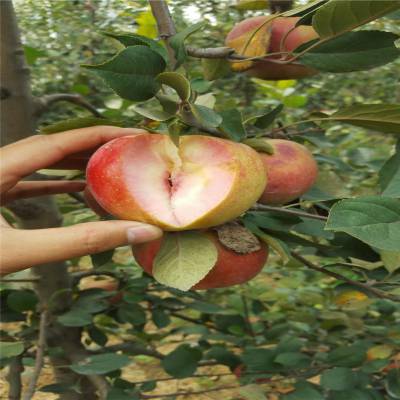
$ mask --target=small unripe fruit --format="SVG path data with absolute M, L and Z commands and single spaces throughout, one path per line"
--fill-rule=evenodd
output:
M 215 245 L 218 251 L 218 256 L 216 264 L 213 268 L 202 280 L 192 287 L 192 290 L 198 290 L 227 287 L 247 282 L 256 276 L 262 269 L 268 257 L 268 248 L 264 243 L 260 243 L 261 249 L 245 254 L 241 254 L 229 249 L 221 244 L 214 232 L 208 232 L 207 235 Z M 160 249 L 163 238 L 153 241 L 133 246 L 133 253 L 138 264 L 150 275 L 152 275 L 154 260 Z
M 178 148 L 172 141 L 168 135 L 144 133 L 115 139 L 100 147 L 89 160 L 87 171 L 88 189 L 101 208 L 117 218 L 149 223 L 170 231 L 206 228 L 222 224 L 239 216 L 256 202 L 266 185 L 266 177 L 264 165 L 258 153 L 247 145 L 213 137 L 199 135 L 181 136 Z
M 309 150 L 304 146 L 295 142 L 281 139 L 271 139 L 267 141 L 274 148 L 274 154 L 270 155 L 265 153 L 260 153 L 267 170 L 268 183 L 264 191 L 259 200 L 259 203 L 273 205 L 286 204 L 296 199 L 308 191 L 315 182 L 318 174 L 318 167 L 316 162 Z
M 233 29 L 228 34 L 225 42 L 227 46 L 234 48 L 237 53 L 250 57 L 261 56 L 264 54 L 283 52 L 291 52 L 304 43 L 319 37 L 311 26 L 302 25 L 295 27 L 300 17 L 283 17 L 275 18 L 271 16 L 259 16 L 246 19 L 235 25 Z M 285 64 L 280 64 L 269 61 L 273 59 L 288 60 L 292 55 L 277 55 L 252 62 L 232 62 L 232 68 L 236 71 L 245 71 L 251 76 L 267 80 L 296 79 L 302 78 L 316 74 L 318 71 L 314 69 L 296 62 Z

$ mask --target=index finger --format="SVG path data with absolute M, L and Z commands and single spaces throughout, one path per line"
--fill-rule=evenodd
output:
M 50 135 L 35 135 L 28 138 L 6 146 L 1 149 L 1 180 L 3 184 L 10 187 L 22 178 L 40 169 L 46 168 L 62 160 L 68 156 L 95 148 L 115 138 L 147 132 L 143 130 L 131 128 L 123 128 L 111 126 L 96 126 L 86 128 L 78 129 Z

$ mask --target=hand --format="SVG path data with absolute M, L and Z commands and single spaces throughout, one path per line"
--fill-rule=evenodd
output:
M 50 135 L 35 135 L 4 147 L 0 149 L 0 184 L 1 206 L 18 199 L 46 195 L 82 191 L 85 187 L 85 181 L 19 181 L 25 177 L 42 168 L 74 169 L 84 169 L 91 154 L 101 145 L 117 137 L 145 132 L 138 129 L 122 128 L 107 126 L 96 126 Z M 103 221 L 79 224 L 71 227 L 30 230 L 18 230 L 9 225 L 0 214 L 0 274 L 12 273 L 35 265 L 68 259 L 111 249 L 123 245 L 139 243 L 155 239 L 162 235 L 162 231 L 157 227 L 133 221 Z

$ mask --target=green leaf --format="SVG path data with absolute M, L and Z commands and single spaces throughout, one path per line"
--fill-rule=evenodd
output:
M 50 134 L 76 129 L 94 126 L 100 126 L 104 125 L 111 126 L 124 126 L 124 123 L 121 121 L 110 120 L 103 118 L 87 117 L 82 118 L 74 118 L 57 122 L 53 124 L 45 126 L 40 128 L 39 133 L 42 134 Z
M 16 356 L 20 354 L 24 351 L 24 346 L 23 342 L 7 342 L 1 341 L 0 344 L 0 359 L 4 359 Z
M 298 382 L 294 385 L 295 387 L 295 391 L 289 394 L 282 397 L 282 400 L 324 400 L 323 395 L 318 391 L 316 386 L 304 381 L 305 382 Z
M 162 110 L 158 110 L 151 104 L 141 103 L 143 104 L 140 104 L 134 105 L 129 108 L 131 108 L 137 113 L 145 117 L 155 121 L 166 121 L 174 117 L 174 115 L 169 113 Z
M 35 293 L 31 290 L 17 290 L 10 293 L 7 298 L 7 305 L 13 310 L 18 312 L 31 311 L 35 310 L 35 308 L 38 302 L 38 299 Z
M 83 66 L 97 72 L 118 95 L 123 98 L 134 101 L 144 101 L 154 96 L 160 88 L 159 82 L 154 78 L 165 70 L 166 65 L 165 61 L 158 53 L 143 45 L 127 47 L 111 59 L 102 64 L 94 65 L 85 65 Z
M 243 351 L 242 358 L 244 363 L 246 367 L 246 371 L 251 372 L 272 372 L 281 369 L 282 367 L 275 363 L 274 360 L 277 354 L 273 351 L 268 349 L 258 348 L 248 348 Z
M 327 389 L 335 391 L 340 391 L 353 388 L 357 383 L 357 377 L 356 373 L 349 368 L 337 367 L 332 369 L 324 371 L 321 375 L 321 386 Z
M 278 115 L 280 114 L 284 107 L 284 104 L 280 104 L 267 113 L 263 115 L 255 117 L 255 121 L 254 126 L 260 129 L 265 129 L 269 127 L 275 120 Z M 254 121 L 254 117 L 249 120 Z
M 112 353 L 104 353 L 106 354 L 94 355 L 86 358 L 70 366 L 73 371 L 79 374 L 86 375 L 90 375 L 94 374 L 96 375 L 105 374 L 109 372 L 117 370 L 131 363 L 131 361 L 129 357 L 125 355 L 121 355 Z
M 161 283 L 184 291 L 188 290 L 206 276 L 216 263 L 218 255 L 217 249 L 210 239 L 198 232 L 183 232 L 179 233 L 170 233 L 165 236 L 161 248 L 154 261 L 153 275 L 155 279 Z
M 57 317 L 58 322 L 65 326 L 74 327 L 78 327 L 90 325 L 92 322 L 93 315 L 86 310 L 73 309 Z
M 319 119 L 336 121 L 335 120 L 369 129 L 387 133 L 400 133 L 400 104 L 358 104 L 338 111 L 324 118 L 317 118 Z
M 370 245 L 379 249 L 393 251 L 398 251 L 400 240 L 400 202 L 394 199 L 376 196 L 368 196 L 352 199 L 348 199 L 337 202 L 331 209 L 325 229 L 329 230 L 345 232 Z
M 398 251 L 393 251 L 395 252 L 383 250 L 380 253 L 382 261 L 385 267 L 389 273 L 393 273 L 395 271 L 400 268 L 400 252 Z
M 199 349 L 191 347 L 187 344 L 183 344 L 178 347 L 173 351 L 165 356 L 161 363 L 162 366 L 167 373 L 172 376 L 176 378 L 184 378 L 193 375 L 197 368 L 198 364 L 202 357 L 202 353 Z
M 312 12 L 316 9 L 320 7 L 322 4 L 327 2 L 327 0 L 315 0 L 310 2 L 305 5 L 299 6 L 295 8 L 289 10 L 281 14 L 284 16 L 302 16 L 307 15 Z
M 387 160 L 379 172 L 379 183 L 382 190 L 382 195 L 389 197 L 400 197 L 400 140 L 398 140 L 396 147 L 396 152 L 392 157 Z
M 213 59 L 203 58 L 201 61 L 203 72 L 204 78 L 209 81 L 211 81 L 222 78 L 229 74 L 231 70 L 229 61 L 223 58 L 217 59 Z
M 265 395 L 265 390 L 260 386 L 256 384 L 251 384 L 244 386 L 240 387 L 239 392 L 242 397 L 246 400 L 267 400 L 266 396 Z
M 259 138 L 251 138 L 243 141 L 243 143 L 251 147 L 257 151 L 272 155 L 274 154 L 274 149 L 267 139 Z
M 147 46 L 161 55 L 164 59 L 167 64 L 168 62 L 168 54 L 166 48 L 160 43 L 156 41 L 145 36 L 129 33 L 123 33 L 103 32 L 104 35 L 113 38 L 117 40 L 121 43 L 126 47 L 138 45 L 143 45 Z
M 30 66 L 34 64 L 38 58 L 45 57 L 47 56 L 47 53 L 44 51 L 30 46 L 24 45 L 23 48 L 27 64 Z
M 392 398 L 396 399 L 400 399 L 400 370 L 397 368 L 389 371 L 385 380 L 385 388 L 387 392 Z
M 192 34 L 204 27 L 205 23 L 204 22 L 200 22 L 190 26 L 179 32 L 170 38 L 169 43 L 174 50 L 177 63 L 176 68 L 180 66 L 184 61 L 186 57 L 186 52 L 184 44 L 185 40 Z
M 231 140 L 238 142 L 242 141 L 246 137 L 246 133 L 245 129 L 243 125 L 242 116 L 240 111 L 236 109 L 229 109 L 219 112 L 222 118 L 222 122 L 219 127 Z
M 366 349 L 362 346 L 355 344 L 356 345 L 339 347 L 332 351 L 328 354 L 327 361 L 331 364 L 335 366 L 342 367 L 357 367 L 361 365 L 366 359 Z
M 175 72 L 163 72 L 156 77 L 157 81 L 162 84 L 169 86 L 175 90 L 182 101 L 188 101 L 191 95 L 191 89 L 189 80 L 183 75 L 179 73 Z
M 152 311 L 152 320 L 157 327 L 158 328 L 163 328 L 169 325 L 171 321 L 171 320 L 168 314 L 161 308 L 155 307 Z
M 394 42 L 400 37 L 394 33 L 379 31 L 358 31 L 356 32 L 348 32 L 339 37 L 322 44 L 309 51 L 298 59 L 301 63 L 312 67 L 324 72 L 332 72 L 336 73 L 358 71 L 366 70 L 390 63 L 400 56 L 400 50 L 396 48 Z M 295 52 L 301 52 L 303 46 L 295 50 Z
M 378 1 L 374 0 L 343 1 L 344 0 L 332 0 L 319 8 L 313 18 L 313 26 L 321 38 L 326 38 L 336 36 L 372 21 L 396 10 L 400 8 L 400 3 L 396 0 L 382 0 Z
M 194 104 L 190 104 L 190 109 L 193 115 L 200 123 L 206 127 L 210 127 L 213 128 L 217 127 L 221 124 L 223 120 L 222 116 L 218 114 L 210 108 L 200 105 Z
M 236 4 L 232 6 L 238 10 L 264 10 L 268 8 L 268 0 L 237 0 Z
M 119 318 L 122 322 L 129 323 L 133 325 L 141 325 L 146 323 L 146 314 L 142 306 L 138 304 L 129 304 L 119 307 L 117 313 Z
M 113 260 L 112 259 L 114 254 L 114 249 L 112 249 L 106 251 L 90 255 L 93 266 L 93 267 L 97 268 L 100 267 L 109 262 Z
M 299 352 L 283 352 L 285 353 L 281 353 L 276 357 L 274 361 L 285 366 L 293 368 L 305 368 L 309 366 L 311 362 L 311 361 L 310 357 L 306 355 Z
M 291 254 L 290 256 L 290 251 L 288 247 L 285 242 L 272 236 L 265 233 L 258 229 L 258 233 L 254 232 L 260 239 L 268 245 L 282 258 L 282 262 L 285 264 L 290 261 Z

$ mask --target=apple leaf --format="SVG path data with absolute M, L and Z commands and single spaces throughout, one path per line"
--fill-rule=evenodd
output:
M 320 45 L 309 51 L 299 58 L 301 63 L 325 72 L 330 72 L 339 73 L 366 70 L 380 66 L 391 62 L 400 56 L 400 50 L 396 48 L 394 42 L 400 37 L 392 32 L 374 31 L 358 31 L 356 32 L 347 32 L 341 36 Z M 294 51 L 301 52 L 304 46 L 301 46 Z M 310 45 L 306 44 L 307 48 Z
M 389 197 L 400 197 L 400 139 L 396 146 L 396 152 L 392 157 L 387 160 L 379 172 L 379 183 L 382 190 L 382 195 Z
M 151 98 L 157 93 L 161 86 L 159 82 L 154 78 L 165 70 L 166 64 L 165 60 L 156 52 L 147 46 L 139 45 L 127 47 L 111 59 L 102 64 L 94 65 L 84 65 L 84 67 L 93 70 L 99 74 L 106 82 L 120 97 L 134 101 L 143 101 Z
M 380 252 L 382 263 L 383 261 L 384 266 L 389 273 L 391 273 L 395 271 L 400 268 L 400 251 L 389 251 L 383 250 Z
M 231 70 L 229 61 L 223 58 L 216 59 L 212 59 L 202 58 L 201 62 L 203 69 L 204 78 L 209 81 L 212 81 L 223 77 L 227 75 Z
M 187 344 L 182 344 L 174 350 L 165 356 L 161 363 L 162 366 L 167 373 L 172 376 L 176 378 L 185 378 L 190 376 L 194 374 L 197 368 L 198 364 L 202 357 L 202 353 L 200 349 L 192 347 Z
M 201 105 L 195 104 L 190 104 L 190 109 L 192 113 L 196 120 L 206 127 L 210 127 L 213 128 L 217 127 L 221 124 L 223 119 L 221 115 L 217 114 L 215 111 L 210 108 Z
M 79 374 L 85 375 L 89 375 L 96 374 L 94 375 L 104 374 L 121 368 L 131 363 L 130 357 L 120 354 L 107 353 L 105 354 L 93 355 L 86 358 L 70 366 L 73 371 Z
M 345 1 L 341 0 L 331 0 L 318 9 L 313 18 L 313 27 L 322 39 L 333 37 L 354 29 L 394 11 L 400 8 L 400 2 L 397 0 L 379 0 L 381 1 L 371 0 Z
M 177 63 L 175 67 L 179 67 L 184 61 L 186 57 L 186 50 L 184 44 L 185 40 L 192 34 L 204 27 L 205 23 L 203 22 L 199 22 L 184 29 L 176 34 L 170 38 L 169 43 L 174 50 Z
M 237 0 L 236 4 L 233 5 L 234 8 L 238 10 L 244 11 L 245 10 L 264 10 L 268 8 L 268 0 Z
M 147 37 L 141 35 L 129 33 L 123 33 L 103 32 L 104 35 L 112 38 L 117 40 L 121 43 L 126 47 L 138 45 L 142 45 L 147 46 L 158 53 L 163 57 L 166 62 L 168 62 L 168 54 L 166 49 L 163 45 L 156 41 Z
M 228 109 L 219 113 L 222 117 L 222 122 L 219 128 L 226 134 L 234 141 L 239 142 L 246 137 L 246 133 L 245 129 L 243 125 L 241 112 L 236 109 Z
M 284 107 L 284 104 L 280 104 L 265 114 L 251 117 L 246 120 L 245 124 L 254 122 L 254 126 L 260 129 L 265 129 L 271 125 L 279 114 L 280 114 Z
M 265 389 L 263 389 L 260 385 L 254 384 L 250 384 L 248 385 L 242 386 L 239 391 L 240 395 L 243 396 L 243 399 L 248 400 L 266 400 L 267 398 L 265 394 Z
M 169 113 L 162 110 L 157 109 L 151 104 L 141 103 L 143 104 L 137 104 L 129 108 L 133 110 L 137 113 L 145 117 L 146 118 L 156 121 L 165 121 L 173 117 L 174 116 Z
M 168 286 L 185 291 L 189 290 L 193 286 L 206 276 L 214 266 L 218 257 L 217 249 L 210 239 L 198 232 L 182 232 L 180 233 L 170 233 L 165 236 L 161 248 L 154 261 L 153 275 L 157 281 Z
M 191 90 L 190 83 L 187 78 L 183 75 L 179 73 L 175 72 L 163 72 L 156 77 L 157 81 L 162 84 L 169 86 L 175 90 L 182 101 L 188 101 L 191 95 Z
M 347 199 L 337 202 L 331 209 L 325 229 L 335 231 L 344 232 L 366 243 L 371 246 L 381 250 L 395 251 L 399 251 L 400 235 L 400 204 L 399 200 L 386 197 L 374 196 L 367 196 L 351 199 Z
M 260 152 L 262 152 L 270 155 L 274 154 L 274 149 L 271 144 L 267 140 L 260 138 L 251 138 L 243 141 L 243 143 L 251 147 Z
M 299 6 L 295 8 L 289 10 L 282 13 L 282 16 L 288 17 L 297 16 L 303 16 L 307 15 L 316 9 L 320 7 L 325 3 L 328 1 L 326 0 L 314 0 L 305 5 Z
M 16 356 L 20 354 L 24 351 L 24 346 L 23 342 L 0 342 L 1 351 L 0 355 L 0 359 L 3 359 Z
M 337 111 L 330 115 L 322 115 L 316 116 L 315 120 L 324 120 L 339 121 L 372 130 L 388 133 L 400 133 L 400 104 L 358 104 Z

